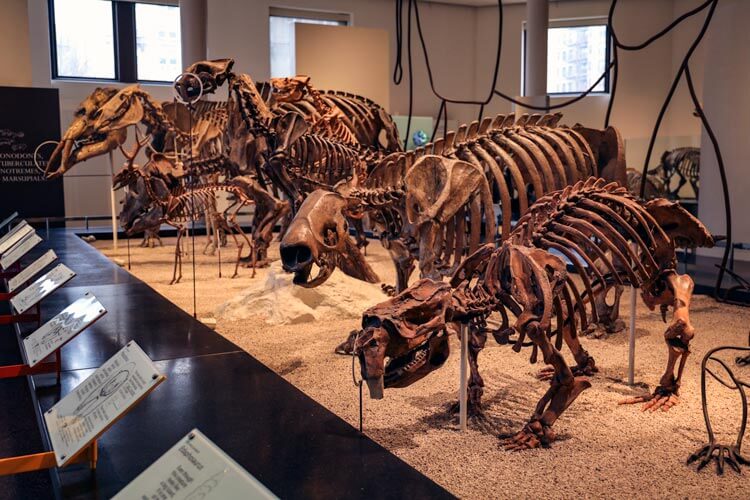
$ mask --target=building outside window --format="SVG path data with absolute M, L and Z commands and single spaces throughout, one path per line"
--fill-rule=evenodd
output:
M 49 0 L 52 64 L 52 77 L 60 78 L 100 79 L 127 82 L 145 81 L 170 82 L 182 72 L 179 6 L 172 5 L 149 2 L 136 2 L 128 0 Z
M 350 23 L 349 14 L 333 13 L 271 7 L 269 21 L 270 45 L 270 56 L 271 78 L 296 76 L 295 39 L 295 24 L 300 23 L 339 26 L 348 26 Z
M 608 66 L 608 37 L 606 25 L 594 25 L 590 26 L 577 26 L 553 27 L 548 30 L 547 94 L 568 93 L 581 93 L 587 90 L 602 74 Z M 604 78 L 592 91 L 596 92 L 608 92 L 608 79 Z

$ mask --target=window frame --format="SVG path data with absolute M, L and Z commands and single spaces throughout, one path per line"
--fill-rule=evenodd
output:
M 611 70 L 608 68 L 612 61 L 612 35 L 608 25 L 606 17 L 583 17 L 579 18 L 549 19 L 548 30 L 556 28 L 574 28 L 604 26 L 606 39 L 604 60 L 605 64 L 604 89 L 600 91 L 593 90 L 586 95 L 602 96 L 611 94 Z M 521 75 L 522 81 L 521 87 L 523 96 L 526 96 L 526 62 L 527 32 L 526 21 L 522 22 L 522 55 L 521 59 L 522 67 L 522 71 Z M 547 96 L 555 98 L 557 97 L 574 96 L 582 94 L 586 89 L 579 91 L 553 92 L 546 92 Z
M 138 3 L 179 8 L 179 4 L 166 0 L 155 1 L 151 0 L 110 0 L 112 11 L 113 34 L 114 78 L 60 75 L 58 66 L 57 39 L 54 8 L 55 0 L 47 0 L 49 31 L 51 80 L 56 81 L 121 83 L 129 84 L 136 83 L 143 83 L 149 85 L 172 85 L 172 80 L 154 80 L 138 79 L 137 72 L 137 41 L 136 34 L 137 30 L 135 9 Z

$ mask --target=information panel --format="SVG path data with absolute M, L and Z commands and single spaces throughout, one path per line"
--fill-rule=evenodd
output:
M 170 499 L 187 500 L 211 499 L 232 500 L 248 499 L 257 500 L 278 498 L 198 430 L 195 428 L 115 496 L 113 500 L 143 499 L 148 500 Z
M 64 345 L 79 333 L 88 327 L 105 314 L 106 310 L 98 300 L 88 291 L 84 296 L 77 300 L 31 334 L 23 339 L 23 348 L 26 362 L 30 367 L 35 365 Z
M 24 221 L 22 224 L 20 224 L 14 228 L 0 240 L 0 255 L 4 254 L 11 248 L 29 234 L 34 232 L 33 228 Z
M 22 217 L 56 217 L 65 215 L 64 206 L 63 177 L 48 181 L 35 164 L 35 151 L 42 142 L 60 140 L 60 106 L 58 89 L 44 88 L 0 87 L 0 170 L 0 197 L 5 207 L 11 207 L 19 212 Z M 36 158 L 40 166 L 43 170 L 54 146 L 49 144 L 40 150 Z
M 61 263 L 36 280 L 17 295 L 10 299 L 11 304 L 18 314 L 22 314 L 35 305 L 41 300 L 66 283 L 75 276 L 75 273 L 65 265 Z
M 57 257 L 54 251 L 50 249 L 15 276 L 8 280 L 8 291 L 12 292 L 25 283 L 57 259 Z
M 15 263 L 39 243 L 43 240 L 37 233 L 31 233 L 25 238 L 3 255 L 0 259 L 0 267 L 3 269 L 7 269 Z
M 95 371 L 54 406 L 44 414 L 46 425 L 58 466 L 63 466 L 82 451 L 103 432 L 164 380 L 165 376 L 159 373 L 152 361 L 135 342 L 131 341 Z M 137 428 L 131 431 L 138 432 Z

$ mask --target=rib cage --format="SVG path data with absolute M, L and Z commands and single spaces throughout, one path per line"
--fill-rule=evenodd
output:
M 588 322 L 585 305 L 589 304 L 592 321 L 598 322 L 597 312 L 591 301 L 595 290 L 608 284 L 631 285 L 638 288 L 648 288 L 676 266 L 673 243 L 649 212 L 623 186 L 592 178 L 541 198 L 520 220 L 504 245 L 497 249 L 486 247 L 468 258 L 454 275 L 451 284 L 459 289 L 468 314 L 475 317 L 487 315 L 493 308 L 499 310 L 507 327 L 507 308 L 518 317 L 523 308 L 504 277 L 507 268 L 506 253 L 511 246 L 558 252 L 571 262 L 583 284 L 583 293 L 567 273 L 562 273 L 562 282 L 555 284 L 549 275 L 549 270 L 534 277 L 538 286 L 551 288 L 550 303 L 545 304 L 547 321 L 545 327 L 550 327 L 549 317 L 558 317 L 558 330 L 562 325 L 561 318 L 565 315 L 575 323 L 574 312 L 579 314 L 581 329 L 585 329 Z
M 221 192 L 227 193 L 235 196 L 237 200 L 244 204 L 249 204 L 250 202 L 243 190 L 236 186 L 227 184 L 209 184 L 189 189 L 174 196 L 170 197 L 165 210 L 165 220 L 170 223 L 175 224 L 183 224 L 201 218 L 207 210 L 211 209 L 215 203 L 217 194 Z
M 340 181 L 350 179 L 361 170 L 359 153 L 354 149 L 342 144 L 333 142 L 315 134 L 304 134 L 298 140 L 294 142 L 285 154 L 290 161 L 290 165 L 287 169 L 289 175 L 302 191 L 308 192 L 321 186 L 331 188 Z
M 574 129 L 557 125 L 562 114 L 523 116 L 516 121 L 512 115 L 500 115 L 462 126 L 455 132 L 449 132 L 446 137 L 412 151 L 389 154 L 375 167 L 364 183 L 364 187 L 371 191 L 392 191 L 404 189 L 403 181 L 409 168 L 421 157 L 431 154 L 460 159 L 478 165 L 484 170 L 493 193 L 494 200 L 501 210 L 501 238 L 511 233 L 511 219 L 526 212 L 531 203 L 545 194 L 598 174 L 595 157 L 586 140 Z M 442 239 L 444 243 L 441 260 L 443 267 L 448 267 L 452 256 L 455 265 L 466 250 L 475 248 L 470 244 L 479 242 L 480 222 L 470 220 L 477 212 L 475 207 L 465 206 L 444 229 Z M 380 207 L 382 216 L 387 221 L 396 222 L 402 219 L 391 207 Z M 393 227 L 391 231 L 398 232 L 400 228 Z

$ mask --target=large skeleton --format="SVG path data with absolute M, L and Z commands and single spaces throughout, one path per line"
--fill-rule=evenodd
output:
M 326 245 L 320 230 L 335 231 L 337 243 L 347 239 L 348 227 L 343 221 L 367 213 L 380 231 L 381 242 L 388 249 L 397 271 L 396 291 L 404 290 L 418 260 L 421 277 L 435 279 L 452 273 L 467 254 L 476 250 L 482 242 L 494 242 L 497 236 L 495 229 L 495 205 L 500 211 L 500 238 L 510 234 L 512 220 L 527 211 L 534 199 L 593 175 L 601 175 L 608 180 L 624 181 L 625 173 L 621 139 L 614 129 L 598 131 L 581 127 L 568 128 L 557 125 L 561 114 L 514 117 L 501 115 L 463 126 L 442 139 L 411 152 L 391 154 L 382 160 L 359 186 L 344 186 L 336 193 L 320 193 L 308 199 L 283 238 L 281 246 L 282 261 L 286 270 L 295 273 L 295 282 L 303 286 L 316 286 L 324 282 L 333 271 L 337 262 L 364 262 L 356 247 L 350 244 Z M 367 267 L 352 275 L 361 279 L 363 275 L 378 281 L 375 273 Z M 319 267 L 319 275 L 308 281 L 313 263 Z M 605 318 L 602 314 L 602 324 L 616 321 L 616 311 Z M 478 186 L 487 186 L 483 191 L 474 191 Z
M 512 343 L 515 352 L 532 345 L 531 362 L 535 362 L 539 352 L 550 367 L 550 388 L 537 405 L 526 427 L 504 443 L 510 450 L 548 446 L 556 437 L 551 425 L 590 383 L 582 376 L 595 372 L 595 363 L 581 345 L 576 334 L 587 325 L 586 307 L 595 318 L 596 312 L 589 300 L 595 290 L 611 282 L 639 287 L 645 304 L 652 309 L 659 306 L 663 316 L 671 306 L 674 318 L 664 334 L 669 354 L 667 367 L 654 393 L 627 402 L 647 401 L 646 408 L 666 410 L 677 403 L 677 396 L 690 342 L 695 333 L 688 315 L 693 283 L 689 276 L 677 274 L 674 241 L 711 246 L 713 239 L 700 222 L 676 204 L 661 199 L 646 203 L 638 202 L 624 187 L 593 178 L 538 199 L 500 246 L 486 245 L 468 257 L 456 271 L 449 284 L 424 278 L 394 298 L 364 311 L 362 325 L 354 346 L 361 363 L 361 372 L 373 398 L 383 398 L 383 388 L 411 385 L 442 365 L 449 355 L 448 328 L 451 323 L 468 323 L 470 369 L 469 400 L 474 411 L 479 411 L 484 382 L 478 371 L 478 355 L 484 346 L 488 332 L 487 319 L 493 313 L 499 314 L 503 324 L 490 332 L 500 344 Z M 558 251 L 575 266 L 583 285 L 577 284 L 566 271 L 566 262 L 551 251 Z M 571 369 L 560 352 L 563 342 L 570 348 L 577 364 Z M 601 272 L 592 260 L 598 257 L 607 269 Z

